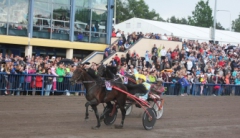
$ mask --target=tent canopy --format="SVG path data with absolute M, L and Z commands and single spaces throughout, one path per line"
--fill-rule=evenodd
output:
M 118 24 L 114 26 L 116 28 L 114 29 L 119 29 L 123 31 L 125 31 L 125 33 L 139 32 L 148 33 L 173 35 L 184 39 L 191 39 L 203 41 L 207 41 L 211 40 L 210 34 L 211 34 L 210 28 L 199 27 L 187 25 L 177 24 L 164 22 L 149 20 L 137 18 L 132 18 L 128 20 Z M 215 34 L 215 40 L 220 42 L 227 43 L 236 44 L 240 43 L 240 33 L 222 30 L 216 30 Z

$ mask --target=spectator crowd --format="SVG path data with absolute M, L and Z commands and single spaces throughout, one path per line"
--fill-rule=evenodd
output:
M 115 55 L 107 66 L 115 66 L 119 69 L 119 73 L 123 75 L 127 73 L 129 74 L 133 74 L 133 68 L 137 69 L 139 73 L 146 75 L 148 83 L 155 83 L 158 78 L 162 78 L 164 81 L 167 88 L 167 94 L 173 95 L 215 95 L 229 95 L 231 94 L 240 95 L 240 72 L 240 62 L 239 58 L 240 52 L 240 45 L 233 46 L 229 44 L 224 44 L 222 45 L 211 42 L 202 42 L 187 40 L 182 40 L 182 46 L 177 46 L 173 49 L 167 49 L 163 46 L 154 45 L 151 51 L 146 51 L 145 55 L 139 55 L 137 51 L 131 51 L 127 49 L 140 38 L 145 38 L 175 41 L 179 41 L 179 38 L 169 37 L 165 34 L 163 36 L 160 34 L 156 34 L 148 33 L 150 34 L 135 33 L 129 34 L 125 38 L 124 32 L 119 30 L 112 32 L 112 37 L 119 37 L 117 43 L 112 46 L 111 51 L 123 51 L 128 50 L 127 55 Z M 104 58 L 107 58 L 110 50 L 106 48 Z
M 133 51 L 129 50 L 130 46 L 137 42 L 141 38 L 158 39 L 172 41 L 182 41 L 178 38 L 170 37 L 166 35 L 147 33 L 149 34 L 135 33 L 129 34 L 125 37 L 124 32 L 119 30 L 117 31 L 113 30 L 112 37 L 119 37 L 118 41 L 110 48 L 106 48 L 104 56 L 104 59 L 110 55 L 112 51 L 123 51 L 128 50 L 126 55 L 115 55 L 108 64 L 108 66 L 117 67 L 120 74 L 123 75 L 127 74 L 134 75 L 134 68 L 140 73 L 145 75 L 148 83 L 155 83 L 159 77 L 164 81 L 164 85 L 167 89 L 166 94 L 173 95 L 227 95 L 240 95 L 240 62 L 239 58 L 240 52 L 240 45 L 232 46 L 230 44 L 224 45 L 217 44 L 210 42 L 201 42 L 189 40 L 183 40 L 181 46 L 177 45 L 174 49 L 168 49 L 164 46 L 153 45 L 152 50 L 147 52 L 143 55 L 139 55 L 137 51 Z M 76 84 L 75 86 L 69 85 L 69 77 L 71 77 L 76 67 L 81 61 L 81 59 L 73 58 L 72 60 L 73 64 L 63 64 L 59 62 L 63 59 L 59 57 L 39 56 L 31 56 L 21 57 L 13 54 L 9 55 L 6 54 L 4 58 L 0 52 L 0 59 L 1 63 L 0 70 L 0 86 L 1 88 L 0 95 L 39 95 L 43 92 L 45 96 L 54 95 L 70 95 L 70 92 L 79 95 L 79 92 L 84 92 L 84 87 L 80 84 Z M 92 63 L 89 67 L 93 68 L 97 73 L 97 69 L 100 64 Z
M 44 57 L 38 56 L 26 56 L 25 58 L 18 56 L 14 56 L 13 54 L 3 57 L 1 52 L 0 55 L 0 59 L 1 63 L 0 70 L 0 84 L 1 88 L 0 95 L 40 95 L 43 90 L 44 95 L 48 96 L 53 94 L 56 95 L 61 95 L 63 94 L 70 95 L 70 92 L 77 92 L 74 94 L 78 95 L 80 91 L 82 91 L 85 89 L 79 84 L 74 85 L 76 86 L 65 85 L 66 83 L 69 84 L 69 77 L 71 77 L 78 64 L 81 60 L 76 58 L 72 59 L 73 64 L 65 64 L 61 62 L 61 57 L 54 57 L 49 58 L 49 56 Z

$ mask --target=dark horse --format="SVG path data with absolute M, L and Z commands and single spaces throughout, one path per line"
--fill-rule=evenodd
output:
M 98 69 L 102 76 L 106 78 L 107 80 L 111 80 L 117 83 L 123 83 L 123 80 L 124 79 L 120 78 L 124 76 L 119 75 L 115 75 L 117 74 L 116 67 L 112 67 L 106 66 L 105 68 L 102 64 Z M 147 93 L 147 91 L 144 85 L 142 84 L 136 84 L 136 80 L 134 76 L 132 75 L 126 74 L 124 77 L 127 77 L 129 79 L 128 84 L 124 84 L 127 88 L 129 93 L 134 94 L 138 94 L 143 95 Z M 132 99 L 127 99 L 130 100 Z
M 115 81 L 124 83 L 123 82 L 123 77 L 127 77 L 128 79 L 128 84 L 137 84 L 136 81 L 135 77 L 132 75 L 126 74 L 123 76 L 119 74 L 118 76 L 117 71 L 117 67 L 114 67 L 106 66 L 104 69 L 103 66 L 102 67 L 101 65 L 99 70 L 103 70 L 102 73 L 103 71 L 102 76 L 104 77 L 108 80 L 112 80 L 113 79 Z
M 85 70 L 85 69 L 81 67 L 77 67 L 77 68 L 74 72 L 72 77 L 70 80 L 71 83 L 75 83 L 81 81 L 83 81 L 82 82 L 86 89 L 86 96 L 87 101 L 85 105 L 86 109 L 86 114 L 85 119 L 88 119 L 89 114 L 88 113 L 88 109 L 89 105 L 91 106 L 95 113 L 97 120 L 97 126 L 92 128 L 96 129 L 100 127 L 101 126 L 99 114 L 98 115 L 97 105 L 100 103 L 107 103 L 107 106 L 111 107 L 111 101 L 116 101 L 117 104 L 120 109 L 122 114 L 122 117 L 121 124 L 114 127 L 118 128 L 122 128 L 124 123 L 125 115 L 126 111 L 124 107 L 126 102 L 127 95 L 118 91 L 114 89 L 110 91 L 106 90 L 105 83 L 99 76 L 95 75 L 95 71 L 91 69 Z M 123 84 L 114 82 L 115 81 L 111 81 L 111 85 L 119 88 L 127 92 L 127 88 Z

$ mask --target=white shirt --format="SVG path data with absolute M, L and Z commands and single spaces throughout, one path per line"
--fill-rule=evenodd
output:
M 166 56 L 167 53 L 165 49 L 162 49 L 160 52 L 161 56 Z
M 192 61 L 188 61 L 187 64 L 187 70 L 191 70 L 193 66 L 193 65 Z
M 168 40 L 168 38 L 167 37 L 163 35 L 162 37 L 161 35 L 162 40 Z
M 121 37 L 121 35 L 122 34 L 118 33 L 117 32 L 116 37 Z

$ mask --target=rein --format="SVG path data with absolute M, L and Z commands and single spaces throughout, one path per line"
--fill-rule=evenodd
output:
M 128 78 L 129 80 L 134 83 L 137 84 L 137 82 L 133 79 L 129 77 Z M 126 77 L 127 77 L 127 76 L 126 75 Z
M 96 83 L 96 81 L 82 81 L 82 83 Z
M 82 81 L 83 85 L 85 82 L 85 84 L 89 83 L 93 83 L 95 84 L 88 89 L 89 90 L 90 90 L 97 85 L 96 81 Z M 81 78 L 83 75 L 83 73 L 81 73 L 79 78 Z

